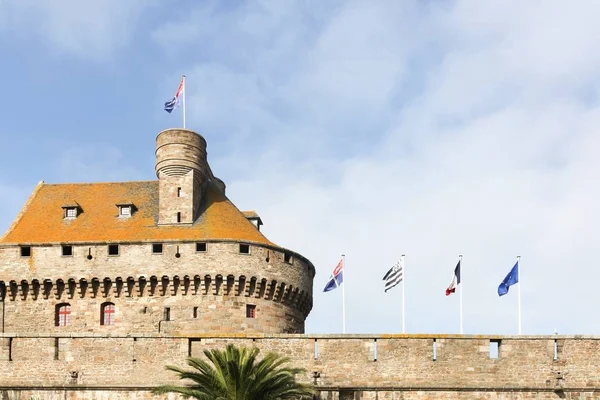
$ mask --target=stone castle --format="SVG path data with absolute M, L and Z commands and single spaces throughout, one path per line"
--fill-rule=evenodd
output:
M 194 131 L 168 128 L 156 138 L 156 181 L 76 184 L 39 184 L 0 242 L 0 399 L 164 399 L 149 392 L 156 385 L 177 382 L 176 377 L 163 368 L 167 364 L 184 366 L 187 356 L 200 356 L 202 351 L 232 342 L 290 356 L 294 364 L 308 370 L 303 378 L 316 384 L 321 399 L 515 399 L 600 398 L 600 338 L 555 336 L 490 337 L 459 335 L 304 335 L 304 323 L 313 305 L 312 292 L 315 269 L 311 262 L 300 254 L 272 243 L 260 231 L 262 220 L 256 212 L 238 210 L 225 195 L 225 184 L 214 176 L 207 160 L 205 140 Z

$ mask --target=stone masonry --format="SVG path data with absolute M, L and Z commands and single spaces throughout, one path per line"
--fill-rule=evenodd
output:
M 315 383 L 321 399 L 593 399 L 600 398 L 600 338 L 568 336 L 520 336 L 374 335 L 239 335 L 235 336 L 201 335 L 174 336 L 153 334 L 141 335 L 102 335 L 98 334 L 46 335 L 19 335 L 3 334 L 0 350 L 0 398 L 27 399 L 32 396 L 42 399 L 164 399 L 168 396 L 153 396 L 149 389 L 160 384 L 177 382 L 176 377 L 164 369 L 165 364 L 184 366 L 187 356 L 201 356 L 204 349 L 222 348 L 228 343 L 258 347 L 263 352 L 274 351 L 291 358 L 293 365 L 307 369 L 302 379 Z M 490 341 L 499 344 L 498 358 L 490 358 Z

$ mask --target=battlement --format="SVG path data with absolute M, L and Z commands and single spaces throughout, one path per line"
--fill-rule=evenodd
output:
M 156 385 L 176 382 L 174 375 L 163 369 L 166 364 L 184 366 L 187 356 L 203 356 L 202 350 L 224 347 L 228 343 L 259 347 L 261 352 L 274 351 L 290 357 L 294 366 L 305 368 L 307 373 L 301 379 L 315 383 L 324 399 L 344 398 L 344 393 L 355 393 L 361 399 L 390 398 L 393 393 L 401 394 L 407 398 L 461 398 L 466 392 L 477 398 L 477 393 L 486 393 L 485 398 L 499 398 L 507 393 L 519 392 L 523 398 L 560 398 L 557 393 L 579 393 L 583 396 L 600 390 L 600 337 L 590 336 L 380 335 L 307 335 L 263 334 L 233 335 L 121 335 L 79 334 L 18 335 L 6 333 L 0 336 L 0 391 L 10 389 L 19 393 L 47 393 L 65 390 L 77 393 L 77 398 L 98 398 L 100 392 L 111 392 L 114 398 L 119 398 L 118 391 L 136 392 L 137 398 L 152 398 L 148 391 Z M 497 357 L 490 355 L 490 342 L 499 344 Z
M 182 332 L 195 333 L 212 332 L 231 333 L 235 332 L 304 333 L 304 322 L 312 307 L 312 283 L 314 268 L 311 263 L 300 255 L 274 246 L 246 243 L 244 248 L 237 242 L 210 241 L 202 242 L 170 242 L 161 243 L 161 254 L 153 254 L 153 243 L 120 243 L 117 255 L 109 255 L 109 243 L 99 243 L 70 245 L 71 256 L 61 256 L 61 245 L 32 246 L 28 257 L 20 256 L 20 246 L 6 246 L 0 249 L 4 265 L 0 274 L 0 332 L 73 333 L 77 332 L 122 333 Z M 111 305 L 111 325 L 102 324 L 103 310 L 106 305 Z M 68 308 L 68 326 L 61 326 L 59 316 L 63 306 Z

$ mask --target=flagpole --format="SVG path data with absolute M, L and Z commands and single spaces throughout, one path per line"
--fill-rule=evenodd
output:
M 186 95 L 185 80 L 186 76 L 184 75 L 182 76 L 183 88 L 183 127 L 185 130 L 186 126 Z
M 521 335 L 522 333 L 522 323 L 521 304 L 521 276 L 520 272 L 521 268 L 520 261 L 520 256 L 517 256 L 517 270 L 518 292 L 518 334 Z
M 406 324 L 405 305 L 405 282 L 406 278 L 404 260 L 405 256 L 404 253 L 401 257 L 402 277 L 402 333 L 406 333 Z
M 343 267 L 342 269 L 343 273 L 342 292 L 342 308 L 343 328 L 343 332 L 345 335 L 346 331 L 346 326 L 345 305 L 345 295 L 346 275 L 346 271 L 345 256 L 346 255 L 342 254 L 342 263 Z
M 464 334 L 463 327 L 463 287 L 462 278 L 463 274 L 462 255 L 459 255 L 459 259 L 460 271 L 459 269 L 461 283 L 459 289 L 458 287 L 459 292 L 460 314 L 460 334 Z

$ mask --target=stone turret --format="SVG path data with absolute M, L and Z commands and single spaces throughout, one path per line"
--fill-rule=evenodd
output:
M 159 182 L 159 212 L 158 225 L 173 224 L 191 224 L 198 218 L 202 198 L 208 184 L 214 183 L 218 189 L 224 193 L 225 189 L 223 182 L 214 177 L 207 161 L 206 142 L 204 138 L 191 130 L 181 129 L 168 129 L 159 133 L 156 139 L 156 162 L 155 169 Z

